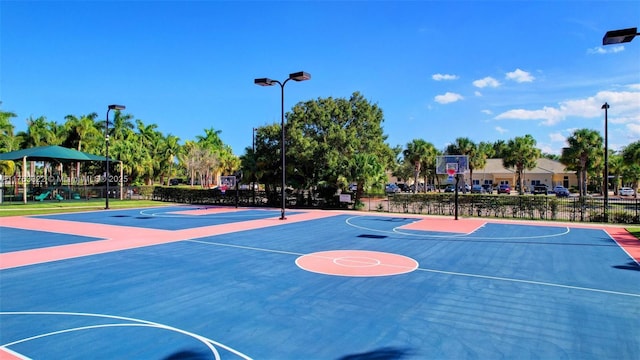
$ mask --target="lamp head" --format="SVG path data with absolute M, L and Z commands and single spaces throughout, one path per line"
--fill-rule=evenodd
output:
M 254 81 L 255 84 L 261 86 L 270 86 L 274 85 L 275 81 L 271 79 L 267 78 L 258 78 L 254 79 Z
M 295 81 L 305 81 L 311 79 L 311 75 L 310 74 L 303 71 L 299 71 L 301 72 L 292 73 L 289 75 L 289 79 L 291 79 Z
M 605 102 L 606 103 L 602 105 L 601 109 L 605 109 L 605 110 L 609 108 L 610 108 L 609 104 Z
M 111 104 L 113 105 L 109 105 L 108 108 L 110 110 L 122 110 L 126 109 L 126 106 L 122 105 Z
M 607 45 L 614 44 L 624 43 L 632 41 L 635 36 L 638 35 L 636 26 L 633 28 L 629 28 L 625 29 L 608 31 L 603 38 L 603 45 Z

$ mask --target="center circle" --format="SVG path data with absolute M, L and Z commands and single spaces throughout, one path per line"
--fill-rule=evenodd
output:
M 350 267 L 367 267 L 376 266 L 381 264 L 379 260 L 371 258 L 361 257 L 344 257 L 340 258 L 333 259 L 334 264 Z
M 418 262 L 411 258 L 397 254 L 382 252 L 362 250 L 334 250 L 313 253 L 304 255 L 296 259 L 296 265 L 302 269 L 308 271 L 328 275 L 360 277 L 372 277 L 396 275 L 412 272 L 418 268 Z

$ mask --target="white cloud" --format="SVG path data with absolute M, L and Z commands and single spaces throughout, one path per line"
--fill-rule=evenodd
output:
M 481 97 L 484 95 L 479 91 L 475 91 L 474 94 L 476 97 Z
M 599 46 L 587 50 L 587 54 L 600 54 L 617 53 L 625 50 L 623 45 L 616 45 L 618 46 L 604 47 Z
M 552 142 L 564 142 L 566 141 L 566 137 L 559 132 L 549 133 L 549 137 Z
M 434 74 L 433 76 L 432 74 L 432 79 L 436 81 L 451 80 L 455 80 L 459 78 L 457 75 L 443 74 Z
M 637 139 L 640 138 L 640 121 L 636 123 L 631 123 L 626 125 L 627 130 L 629 131 L 629 135 Z
M 459 94 L 448 92 L 442 95 L 438 95 L 435 97 L 435 101 L 441 104 L 445 104 L 449 103 L 456 102 L 463 99 L 463 96 Z
M 501 120 L 504 119 L 527 120 L 542 120 L 542 124 L 547 125 L 553 125 L 564 119 L 564 116 L 561 111 L 555 108 L 549 107 L 545 107 L 539 110 L 534 110 L 516 109 L 507 111 L 495 117 L 495 119 Z
M 493 114 L 494 113 L 490 110 L 486 109 L 485 110 L 481 110 L 482 113 L 489 115 Z
M 519 83 L 528 82 L 532 82 L 535 78 L 528 72 L 521 70 L 519 68 L 512 72 L 508 72 L 506 75 L 506 79 L 511 80 L 513 80 Z
M 560 152 L 555 148 L 551 147 L 551 145 L 550 144 L 542 143 L 538 143 L 537 146 L 541 151 L 541 152 L 545 154 L 549 154 L 560 155 Z
M 506 129 L 499 126 L 496 126 L 495 129 L 498 133 L 503 134 L 509 131 L 509 130 Z
M 602 106 L 606 101 L 610 107 L 608 111 L 609 119 L 610 123 L 640 124 L 640 103 L 640 92 L 628 91 L 601 91 L 595 95 L 587 98 L 562 101 L 555 107 L 546 106 L 541 109 L 532 110 L 522 109 L 515 109 L 504 112 L 496 116 L 495 119 L 534 120 L 541 120 L 541 124 L 549 126 L 554 125 L 569 117 L 586 118 L 595 118 L 603 116 Z
M 495 88 L 501 85 L 500 84 L 496 79 L 495 79 L 491 77 L 485 77 L 485 78 L 473 81 L 473 85 L 479 88 L 491 87 Z

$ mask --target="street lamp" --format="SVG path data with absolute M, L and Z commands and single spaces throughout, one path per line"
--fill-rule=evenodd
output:
M 252 149 L 253 163 L 252 176 L 252 180 L 251 184 L 252 190 L 253 204 L 255 207 L 256 201 L 256 190 L 255 192 L 256 180 L 257 176 L 256 175 L 256 164 L 255 143 L 255 134 L 256 128 L 252 128 Z
M 608 110 L 610 106 L 605 102 L 600 109 L 605 109 L 605 126 L 604 149 L 605 155 L 604 179 L 603 184 L 604 182 L 604 218 L 605 222 L 608 222 Z M 631 42 L 635 36 L 640 35 L 637 31 L 637 27 L 617 30 L 607 31 L 603 39 L 603 45 L 607 45 Z
M 604 179 L 603 183 L 604 187 L 604 221 L 608 223 L 608 114 L 609 104 L 605 102 L 600 109 L 604 109 L 605 113 L 605 118 L 604 125 L 605 123 L 604 142 Z
M 625 29 L 608 31 L 603 38 L 603 45 L 608 45 L 615 44 L 624 43 L 632 41 L 635 36 L 640 35 L 637 31 L 636 27 L 630 28 Z
M 286 185 L 285 151 L 285 138 L 284 115 L 284 87 L 289 80 L 299 81 L 303 81 L 311 79 L 311 75 L 303 71 L 291 73 L 287 79 L 283 82 L 267 78 L 258 78 L 254 79 L 254 84 L 261 86 L 272 86 L 277 83 L 281 88 L 281 128 L 282 132 L 281 145 L 282 168 L 281 209 L 281 215 L 280 220 L 285 220 L 286 193 L 285 189 Z
M 113 104 L 108 106 L 108 109 L 106 115 L 105 138 L 106 152 L 105 150 L 106 173 L 106 179 L 105 177 L 106 188 L 105 209 L 109 210 L 109 180 L 110 176 L 109 171 L 109 114 L 110 110 L 122 110 L 126 108 L 124 105 L 117 105 Z

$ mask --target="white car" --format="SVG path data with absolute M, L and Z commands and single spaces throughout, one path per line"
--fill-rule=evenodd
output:
M 619 195 L 624 196 L 632 196 L 634 195 L 634 191 L 632 188 L 628 187 L 622 187 L 619 191 Z

